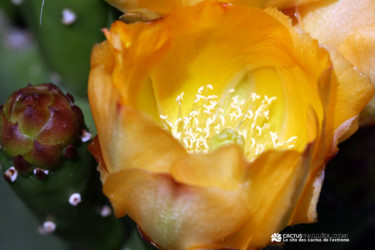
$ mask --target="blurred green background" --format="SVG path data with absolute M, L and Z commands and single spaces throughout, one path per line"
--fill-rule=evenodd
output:
M 68 89 L 75 97 L 77 105 L 83 109 L 88 126 L 94 131 L 94 126 L 90 113 L 85 91 L 87 82 L 90 49 L 94 43 L 105 39 L 99 29 L 106 26 L 113 21 L 112 10 L 101 0 L 86 0 L 46 1 L 40 25 L 40 12 L 42 0 L 24 0 L 22 5 L 16 6 L 19 1 L 1 0 L 0 5 L 0 104 L 15 90 L 25 86 L 29 82 L 33 84 L 52 82 Z M 368 126 L 359 130 L 354 136 L 340 145 L 341 149 L 338 154 L 327 166 L 326 175 L 318 207 L 319 221 L 314 224 L 299 225 L 287 228 L 281 233 L 343 233 L 349 235 L 350 243 L 288 243 L 282 246 L 270 246 L 266 249 L 359 249 L 372 245 L 372 235 L 375 231 L 375 127 Z M 57 250 L 66 249 L 64 244 L 52 235 L 39 235 L 37 231 L 39 224 L 17 197 L 13 193 L 5 181 L 0 177 L 0 250 L 34 250 L 52 249 Z M 61 9 L 70 7 L 77 12 L 77 23 L 69 26 L 61 24 Z M 135 231 L 131 237 L 136 239 L 126 247 L 129 249 L 144 249 L 144 245 L 139 243 L 139 238 Z M 87 38 L 81 40 L 82 35 Z

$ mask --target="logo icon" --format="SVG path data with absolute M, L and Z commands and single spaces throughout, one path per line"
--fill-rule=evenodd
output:
M 281 242 L 282 238 L 281 234 L 277 233 L 273 233 L 271 236 L 271 242 Z

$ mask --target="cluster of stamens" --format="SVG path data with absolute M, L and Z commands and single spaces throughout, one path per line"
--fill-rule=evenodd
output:
M 270 108 L 276 97 L 261 96 L 255 93 L 251 93 L 246 100 L 235 94 L 235 89 L 229 89 L 222 99 L 215 95 L 209 95 L 209 92 L 213 90 L 213 85 L 207 85 L 199 88 L 192 106 L 185 115 L 184 111 L 187 107 L 182 105 L 183 102 L 184 92 L 177 96 L 176 101 L 179 107 L 179 111 L 178 118 L 173 123 L 169 121 L 167 115 L 160 115 L 166 130 L 170 131 L 175 138 L 181 142 L 189 153 L 200 152 L 207 152 L 213 147 L 210 147 L 210 141 L 214 136 L 230 129 L 243 138 L 244 143 L 243 147 L 246 158 L 251 161 L 267 149 L 276 148 L 293 148 L 297 137 L 293 136 L 285 141 L 280 141 L 278 133 L 270 129 Z

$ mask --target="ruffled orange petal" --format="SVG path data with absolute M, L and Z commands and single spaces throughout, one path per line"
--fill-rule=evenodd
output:
M 249 0 L 230 0 L 228 1 L 221 1 L 223 2 L 227 2 L 241 5 L 259 7 L 263 8 L 266 7 L 277 7 L 278 9 L 282 9 L 303 5 L 308 3 L 317 2 L 321 0 Z
M 172 165 L 170 171 L 171 176 L 178 182 L 201 187 L 212 187 L 231 190 L 238 189 L 243 180 L 243 175 L 246 169 L 247 164 L 243 156 L 243 151 L 236 145 L 230 145 L 214 151 L 214 152 L 207 154 L 190 154 L 183 158 L 181 158 Z
M 266 245 L 270 242 L 270 235 L 275 232 L 279 232 L 287 223 L 292 213 L 300 195 L 303 186 L 309 173 L 309 162 L 306 156 L 311 153 L 311 147 L 306 148 L 304 155 L 291 151 L 270 151 L 263 154 L 252 163 L 248 169 L 243 187 L 246 191 L 244 196 L 250 213 L 249 219 L 243 227 L 233 235 L 226 240 L 221 244 L 240 249 L 252 249 L 259 248 Z
M 339 108 L 337 116 L 342 116 L 342 112 L 348 108 L 351 109 L 361 110 L 364 106 L 356 104 L 351 101 L 354 97 L 367 100 L 372 96 L 373 92 L 369 86 L 369 77 L 373 85 L 375 85 L 375 48 L 373 45 L 375 42 L 375 19 L 373 18 L 375 11 L 375 2 L 371 0 L 360 0 L 356 1 L 346 0 L 340 0 L 336 1 L 321 1 L 317 3 L 298 7 L 297 11 L 299 22 L 302 28 L 308 32 L 330 51 L 331 56 L 339 82 L 343 86 L 339 86 L 339 91 L 337 95 L 339 98 L 337 102 L 340 107 L 349 105 L 352 107 Z M 336 125 L 354 115 L 352 114 L 345 117 L 336 117 Z M 372 110 L 375 106 L 375 100 L 370 103 Z M 367 95 L 361 96 L 365 90 Z M 364 73 L 367 77 L 360 74 Z M 369 114 L 374 113 L 368 111 Z
M 162 172 L 167 172 L 173 162 L 187 153 L 185 151 L 173 137 L 159 127 L 149 118 L 132 108 L 121 103 L 123 99 L 112 80 L 111 73 L 104 57 L 103 64 L 96 65 L 95 63 L 104 52 L 100 49 L 103 45 L 106 50 L 108 45 L 105 43 L 94 48 L 93 53 L 93 62 L 91 68 L 89 83 L 89 98 L 90 104 L 96 125 L 103 157 L 108 172 L 119 171 L 128 168 L 143 167 L 151 171 Z
M 166 249 L 221 248 L 226 247 L 244 249 L 249 247 L 253 248 L 266 245 L 269 241 L 269 235 L 282 229 L 288 221 L 300 194 L 302 186 L 307 178 L 309 166 L 302 155 L 296 152 L 290 151 L 279 152 L 273 151 L 264 154 L 246 169 L 246 173 L 241 179 L 237 180 L 237 188 L 225 189 L 219 188 L 214 183 L 211 187 L 205 186 L 187 185 L 176 181 L 170 175 L 153 174 L 140 170 L 125 170 L 109 175 L 104 184 L 104 192 L 110 199 L 117 216 L 129 215 L 139 224 L 143 232 L 159 246 Z M 201 161 L 196 167 L 212 169 L 204 171 L 214 171 L 218 168 Z M 190 164 L 198 164 L 193 159 Z
M 188 249 L 205 248 L 216 245 L 215 243 L 228 236 L 242 226 L 249 216 L 246 206 L 242 203 L 240 192 L 236 190 L 223 190 L 216 188 L 203 188 L 185 185 L 177 182 L 168 175 L 156 174 L 134 169 L 122 171 L 109 176 L 104 184 L 104 192 L 111 201 L 117 217 L 127 214 L 138 223 L 143 232 L 157 245 L 164 249 L 184 250 Z
M 162 17 L 162 16 L 172 12 L 176 9 L 180 7 L 188 6 L 192 6 L 199 3 L 204 0 L 105 0 L 109 3 L 121 11 L 125 13 L 124 18 L 129 21 L 138 20 L 142 20 L 144 21 L 156 19 Z M 218 0 L 218 2 L 239 5 L 263 8 L 268 7 L 288 8 L 308 3 L 319 1 L 320 0 Z
M 170 37 L 168 29 L 165 25 L 158 24 L 157 22 L 128 25 L 119 21 L 112 24 L 110 31 L 105 30 L 106 37 L 111 46 L 111 51 L 115 66 L 111 75 L 113 84 L 121 96 L 121 104 L 135 107 L 140 110 L 147 112 L 150 116 L 155 116 L 158 111 L 157 106 L 154 100 L 154 94 L 149 77 L 150 71 L 154 65 L 163 55 L 168 47 Z
M 333 116 L 327 116 L 328 120 L 328 126 L 330 125 L 329 122 L 331 122 L 330 132 L 332 132 L 347 120 L 360 113 L 371 99 L 374 93 L 374 88 L 371 84 L 370 79 L 359 72 L 345 59 L 335 50 L 333 48 L 330 52 L 334 66 L 337 79 L 337 89 L 333 94 L 330 105 L 328 108 L 328 115 L 333 113 Z
M 375 50 L 373 45 L 375 40 L 375 20 L 373 16 L 375 12 L 375 3 L 371 0 L 359 0 L 355 1 L 347 0 L 329 1 L 325 0 L 313 4 L 302 6 L 298 8 L 299 17 L 302 27 L 314 37 L 318 39 L 322 44 L 336 48 L 339 52 L 362 72 L 371 75 L 375 74 L 374 65 Z

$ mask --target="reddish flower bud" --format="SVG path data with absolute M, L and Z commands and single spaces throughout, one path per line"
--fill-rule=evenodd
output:
M 13 162 L 15 168 L 18 172 L 23 173 L 29 173 L 32 169 L 31 165 L 20 155 L 14 157 Z
M 68 145 L 73 145 L 79 143 L 81 131 L 84 128 L 82 111 L 74 104 L 72 95 L 64 95 L 58 87 L 48 83 L 35 86 L 30 85 L 13 93 L 0 109 L 0 144 L 3 151 L 10 157 L 17 159 L 19 163 L 19 168 L 27 170 L 27 163 L 42 169 L 52 169 L 58 164 L 64 153 L 64 148 Z

